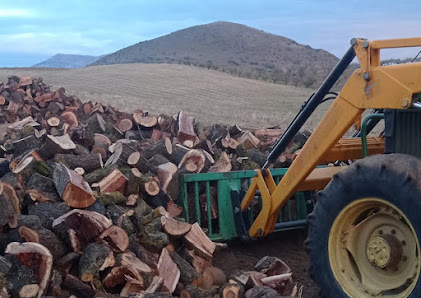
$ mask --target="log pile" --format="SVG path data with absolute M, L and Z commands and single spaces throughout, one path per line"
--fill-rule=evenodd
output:
M 222 172 L 258 168 L 263 163 L 269 147 L 267 137 L 273 135 L 273 131 L 255 133 L 235 126 L 216 125 L 205 127 L 181 111 L 173 117 L 164 115 L 154 116 L 138 109 L 131 114 L 121 112 L 110 106 L 89 102 L 82 103 L 77 97 L 66 95 L 64 87 L 54 91 L 39 78 L 10 76 L 7 83 L 0 83 L 0 287 L 14 297 L 69 296 L 85 297 L 119 295 L 126 297 L 137 292 L 137 297 L 240 297 L 250 284 L 242 277 L 228 281 L 221 270 L 212 266 L 213 255 L 218 245 L 212 242 L 197 223 L 186 223 L 179 217 L 183 209 L 176 205 L 178 176 L 183 173 Z M 261 271 L 259 276 L 248 275 L 247 279 L 258 286 L 269 286 L 280 292 L 286 279 L 272 269 L 264 268 L 271 273 Z M 276 166 L 284 166 L 294 158 L 294 153 L 301 145 L 294 141 L 293 148 Z

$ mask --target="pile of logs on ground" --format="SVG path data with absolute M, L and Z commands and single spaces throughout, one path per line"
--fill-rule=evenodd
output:
M 0 290 L 14 297 L 39 297 L 45 295 L 59 297 L 127 296 L 135 292 L 137 297 L 241 297 L 246 290 L 253 291 L 270 288 L 281 294 L 291 276 L 289 268 L 279 260 L 265 260 L 256 267 L 257 272 L 246 272 L 228 280 L 220 269 L 212 266 L 213 253 L 221 245 L 213 243 L 197 223 L 188 223 L 179 218 L 182 210 L 175 202 L 178 194 L 178 175 L 185 173 L 220 172 L 257 168 L 263 164 L 267 150 L 281 133 L 280 129 L 266 129 L 253 132 L 234 126 L 216 125 L 205 127 L 181 111 L 173 117 L 164 115 L 154 116 L 140 110 L 128 114 L 98 103 L 82 102 L 76 97 L 66 95 L 64 88 L 53 91 L 38 78 L 11 76 L 6 84 L 0 83 L 0 252 Z M 301 133 L 276 165 L 285 167 L 294 157 L 294 152 L 302 146 L 307 138 Z M 253 292 L 245 297 L 262 297 Z

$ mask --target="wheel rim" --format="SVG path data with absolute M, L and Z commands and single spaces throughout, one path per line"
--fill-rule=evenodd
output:
M 395 206 L 384 200 L 377 198 L 364 198 L 355 201 L 345 207 L 337 216 L 330 230 L 328 248 L 330 265 L 336 279 L 346 294 L 352 297 L 371 297 L 375 296 L 398 297 L 407 297 L 413 290 L 417 282 L 420 272 L 419 242 L 414 229 L 407 217 Z

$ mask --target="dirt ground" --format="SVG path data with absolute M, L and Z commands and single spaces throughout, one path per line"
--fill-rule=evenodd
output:
M 295 231 L 281 232 L 264 239 L 257 240 L 246 244 L 236 241 L 228 243 L 228 248 L 217 253 L 214 259 L 214 265 L 220 268 L 228 275 L 236 270 L 253 270 L 256 263 L 263 257 L 267 255 L 277 257 L 283 260 L 291 269 L 293 273 L 293 283 L 291 283 L 283 295 L 290 295 L 293 285 L 303 286 L 303 298 L 315 298 L 320 296 L 318 294 L 319 290 L 311 278 L 309 272 L 309 258 L 304 247 L 304 242 L 306 238 L 306 231 Z

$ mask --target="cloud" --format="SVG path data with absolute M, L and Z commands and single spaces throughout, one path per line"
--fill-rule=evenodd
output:
M 34 14 L 27 10 L 21 9 L 2 9 L 4 8 L 0 9 L 0 18 L 11 17 L 30 17 L 34 15 Z

